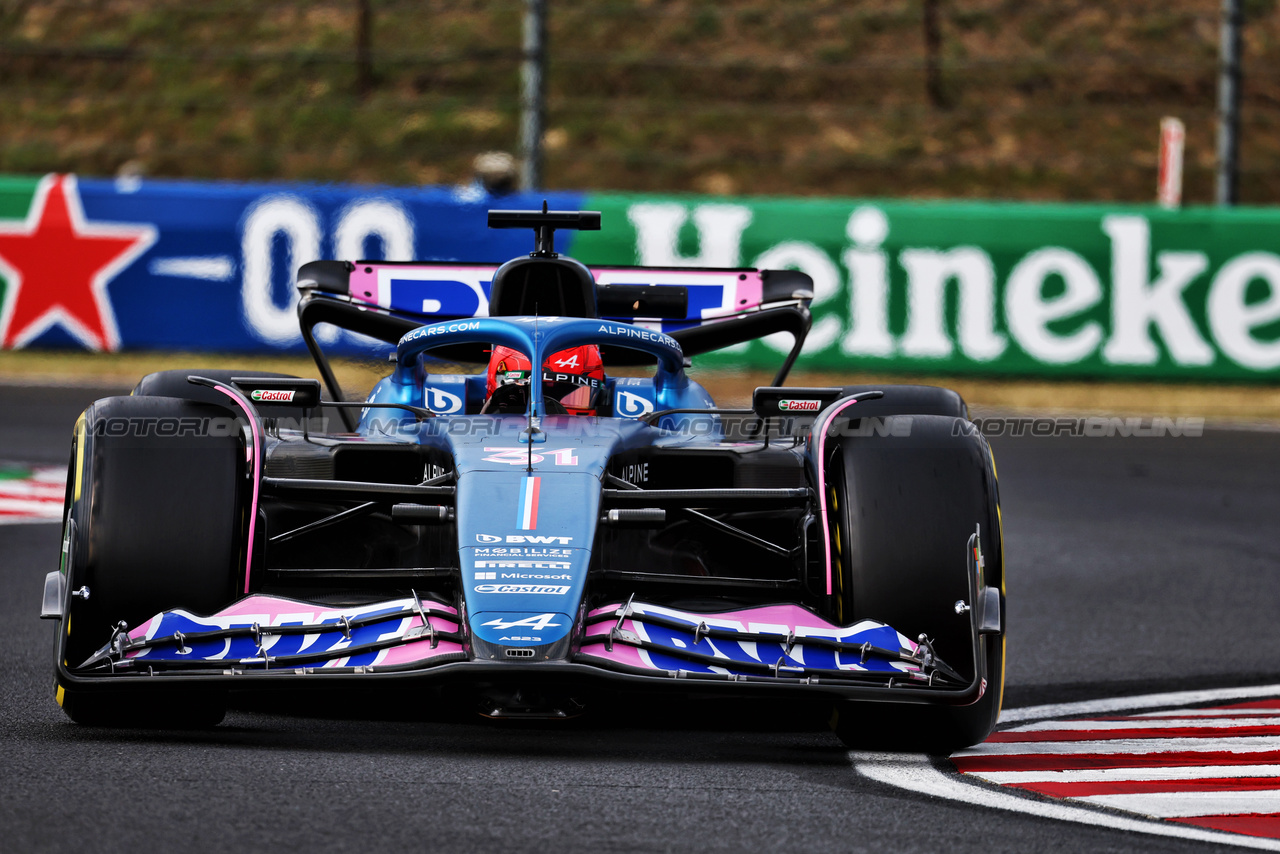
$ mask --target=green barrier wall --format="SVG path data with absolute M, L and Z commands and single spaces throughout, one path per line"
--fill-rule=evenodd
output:
M 586 263 L 784 267 L 805 270 L 815 281 L 814 326 L 798 367 L 821 370 L 874 370 L 1086 377 L 1271 380 L 1280 374 L 1280 210 L 1199 208 L 1175 212 L 1142 206 L 892 202 L 849 200 L 726 199 L 589 194 L 585 207 L 603 211 L 603 231 L 579 234 L 571 252 Z M 719 359 L 720 363 L 773 367 L 791 343 L 781 335 L 778 341 L 755 342 Z

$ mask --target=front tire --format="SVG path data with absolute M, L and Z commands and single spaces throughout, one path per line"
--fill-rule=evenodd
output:
M 63 678 L 61 670 L 76 668 L 108 642 L 120 621 L 133 628 L 160 612 L 180 607 L 198 614 L 211 614 L 231 603 L 243 578 L 245 543 L 245 451 L 238 420 L 225 407 L 165 397 L 118 397 L 95 401 L 77 422 L 68 481 L 68 502 L 65 517 L 67 596 L 59 629 L 60 666 L 56 686 L 58 702 L 74 721 L 91 724 L 206 725 L 219 721 L 226 710 L 224 696 L 183 690 L 144 695 L 135 690 L 96 690 Z M 150 714 L 163 703 L 163 716 Z
M 914 640 L 922 632 L 933 641 L 936 654 L 967 678 L 973 677 L 972 636 L 969 617 L 956 615 L 955 602 L 970 599 L 966 553 L 968 539 L 978 527 L 986 567 L 982 584 L 1003 589 L 1002 545 L 994 466 L 987 442 L 965 420 L 935 415 L 908 415 L 909 431 L 899 424 L 890 432 L 863 431 L 840 439 L 828 462 L 828 490 L 837 508 L 833 515 L 842 623 L 865 618 L 881 620 Z M 837 708 L 835 731 L 849 747 L 947 752 L 983 741 L 994 728 L 1000 710 L 1004 668 L 1004 637 L 987 635 L 979 639 L 988 683 L 982 698 L 970 706 L 862 704 L 844 703 Z

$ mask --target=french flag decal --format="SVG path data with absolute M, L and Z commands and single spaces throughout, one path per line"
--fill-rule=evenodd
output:
M 521 494 L 519 506 L 518 526 L 524 530 L 535 530 L 537 525 L 538 507 L 540 488 L 540 476 L 529 476 L 524 479 L 521 488 Z

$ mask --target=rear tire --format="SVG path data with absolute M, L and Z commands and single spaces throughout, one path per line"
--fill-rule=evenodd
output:
M 871 431 L 841 438 L 827 463 L 829 499 L 834 494 L 837 553 L 842 623 L 865 618 L 883 621 L 914 641 L 923 632 L 933 641 L 936 654 L 966 678 L 974 676 L 970 620 L 954 612 L 956 600 L 970 601 L 965 544 L 977 525 L 981 530 L 981 546 L 986 565 L 983 584 L 1003 588 L 1001 537 L 994 466 L 987 442 L 964 421 L 938 415 L 911 415 L 909 434 L 899 427 L 886 435 Z M 947 752 L 983 741 L 994 728 L 1000 710 L 1004 665 L 1003 636 L 983 636 L 981 642 L 987 681 L 986 691 L 974 705 L 962 706 L 840 703 L 833 728 L 849 747 Z
M 109 641 L 114 626 L 123 621 L 130 629 L 163 611 L 180 607 L 197 614 L 212 614 L 233 601 L 242 578 L 245 542 L 245 453 L 239 423 L 225 407 L 165 397 L 120 397 L 98 400 L 82 415 L 74 434 L 65 519 L 67 591 L 88 588 L 88 598 L 67 595 L 59 630 L 63 668 L 77 667 Z M 193 726 L 214 724 L 225 714 L 225 695 L 189 690 L 154 692 L 96 690 L 58 680 L 57 697 L 64 710 L 76 722 L 103 725 Z

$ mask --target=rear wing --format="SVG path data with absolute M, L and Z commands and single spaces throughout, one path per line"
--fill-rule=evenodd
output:
M 783 305 L 807 304 L 813 297 L 812 279 L 806 274 L 790 270 L 759 270 L 752 268 L 665 268 L 630 266 L 587 267 L 595 281 L 599 317 L 635 323 L 668 333 L 745 313 Z M 498 264 L 446 262 L 367 262 L 315 261 L 303 265 L 298 272 L 298 288 L 337 295 L 426 323 L 449 319 L 489 316 L 489 298 Z

